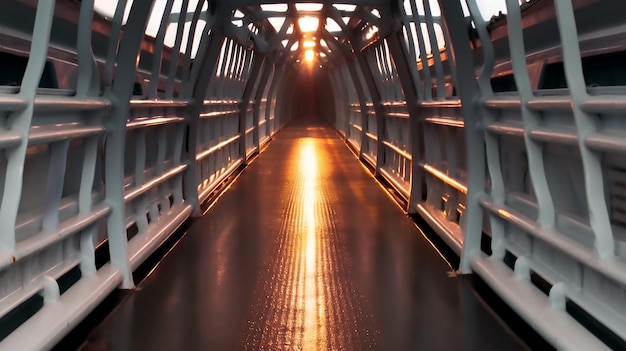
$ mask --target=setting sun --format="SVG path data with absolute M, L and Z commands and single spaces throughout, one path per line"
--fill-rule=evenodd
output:
M 314 17 L 303 17 L 298 20 L 298 23 L 301 31 L 304 33 L 308 33 L 316 31 L 318 27 L 319 23 L 319 19 Z
M 312 62 L 313 61 L 315 57 L 315 53 L 314 50 L 308 50 L 306 51 L 305 52 L 305 61 L 310 62 Z

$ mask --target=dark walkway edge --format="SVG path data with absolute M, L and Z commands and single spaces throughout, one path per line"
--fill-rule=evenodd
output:
M 58 343 L 54 347 L 52 351 L 81 350 L 85 346 L 91 333 L 131 295 L 135 290 L 116 289 L 112 292 L 80 323 Z M 197 218 L 191 216 L 165 240 L 161 246 L 133 271 L 133 276 L 136 286 L 140 286 L 143 281 L 156 269 L 164 258 L 183 240 L 189 229 Z M 260 148 L 259 152 L 255 153 L 242 165 L 235 169 L 233 173 L 224 179 L 200 206 L 201 215 L 204 215 L 220 198 L 224 194 L 243 172 L 246 168 L 253 164 L 260 154 L 268 148 L 274 138 L 272 137 Z M 108 262 L 108 252 L 99 254 L 104 262 Z M 107 242 L 97 251 L 108 251 Z
M 488 307 L 495 317 L 501 320 L 508 328 L 510 332 L 516 335 L 530 348 L 534 350 L 552 350 L 555 348 L 550 344 L 500 298 L 480 277 L 473 274 L 461 276 L 474 291 L 477 297 Z M 460 262 L 460 258 L 456 253 L 426 222 L 419 214 L 409 214 L 406 212 L 407 202 L 395 189 L 389 181 L 385 177 L 375 175 L 375 169 L 366 161 L 358 156 L 358 151 L 337 132 L 338 136 L 345 142 L 346 147 L 350 150 L 354 157 L 358 159 L 367 172 L 396 203 L 401 210 L 414 222 L 421 234 L 450 266 L 451 270 L 457 270 Z
M 373 188 L 370 178 L 376 178 L 353 166 L 359 164 L 353 155 L 345 150 L 345 145 L 336 145 L 339 140 L 336 136 L 329 136 L 329 130 L 316 126 L 312 132 L 303 131 L 304 126 L 290 126 L 289 135 L 278 134 L 278 139 L 270 146 L 267 153 L 260 154 L 259 161 L 237 176 L 237 181 L 227 188 L 229 191 L 223 193 L 220 199 L 206 216 L 190 223 L 191 231 L 167 256 L 166 255 L 154 274 L 140 284 L 140 288 L 127 295 L 121 304 L 90 338 L 92 342 L 85 345 L 85 349 L 133 349 L 130 345 L 142 345 L 142 347 L 158 345 L 165 347 L 168 342 L 181 342 L 172 344 L 179 347 L 191 346 L 189 344 L 211 346 L 211 349 L 232 349 L 235 345 L 245 348 L 246 344 L 239 344 L 241 341 L 238 331 L 233 334 L 233 327 L 224 329 L 224 325 L 244 325 L 250 316 L 246 317 L 248 309 L 240 306 L 243 300 L 266 301 L 258 297 L 250 299 L 253 295 L 245 290 L 254 286 L 253 282 L 259 279 L 248 279 L 245 277 L 266 277 L 266 278 L 258 278 L 264 281 L 264 279 L 274 279 L 271 274 L 268 276 L 263 273 L 264 267 L 258 272 L 254 270 L 256 264 L 241 263 L 237 261 L 260 262 L 257 252 L 262 253 L 261 245 L 271 250 L 274 245 L 263 238 L 275 238 L 272 229 L 278 216 L 271 214 L 280 212 L 271 212 L 271 207 L 266 205 L 255 206 L 240 202 L 242 198 L 238 196 L 246 195 L 244 198 L 254 204 L 253 201 L 260 201 L 259 205 L 271 201 L 263 198 L 273 189 L 278 190 L 282 187 L 277 187 L 272 180 L 281 177 L 271 174 L 272 172 L 281 172 L 275 168 L 279 164 L 287 159 L 287 150 L 290 144 L 296 145 L 302 134 L 306 135 L 307 133 L 322 134 L 314 137 L 322 139 L 314 139 L 323 154 L 325 151 L 331 158 L 327 158 L 333 165 L 330 169 L 336 175 L 327 176 L 337 180 L 331 180 L 326 191 L 329 211 L 327 215 L 323 215 L 324 212 L 319 212 L 321 216 L 331 216 L 331 217 L 320 217 L 320 221 L 329 220 L 328 225 L 332 226 L 326 229 L 320 227 L 321 233 L 328 233 L 329 239 L 318 239 L 320 246 L 332 250 L 327 252 L 336 252 L 327 258 L 333 261 L 318 263 L 317 266 L 326 270 L 329 275 L 329 282 L 334 281 L 330 287 L 323 285 L 315 296 L 333 299 L 333 305 L 328 305 L 332 310 L 334 306 L 344 306 L 342 299 L 348 295 L 334 295 L 333 286 L 339 287 L 338 282 L 347 281 L 345 287 L 349 289 L 340 294 L 344 294 L 349 291 L 352 301 L 357 305 L 348 304 L 348 308 L 358 308 L 359 312 L 346 319 L 340 315 L 350 311 L 344 309 L 347 307 L 335 309 L 340 315 L 335 316 L 317 315 L 318 322 L 325 317 L 327 321 L 340 323 L 337 326 L 341 326 L 346 321 L 354 320 L 356 329 L 348 328 L 323 343 L 331 342 L 336 344 L 323 344 L 341 346 L 344 342 L 349 342 L 343 346 L 357 346 L 358 344 L 366 348 L 376 348 L 376 349 L 412 349 L 417 346 L 451 346 L 453 344 L 457 346 L 465 346 L 460 348 L 475 349 L 478 345 L 471 344 L 474 342 L 481 342 L 479 349 L 499 349 L 506 344 L 508 348 L 519 348 L 520 340 L 509 339 L 513 342 L 505 342 L 511 336 L 503 336 L 511 332 L 505 330 L 494 334 L 494 328 L 497 330 L 503 327 L 495 327 L 501 323 L 494 320 L 490 322 L 483 319 L 493 318 L 493 313 L 485 310 L 485 303 L 475 299 L 478 296 L 465 279 L 457 279 L 444 276 L 443 285 L 448 287 L 433 296 L 432 291 L 426 295 L 432 297 L 420 300 L 414 294 L 423 295 L 427 290 L 422 289 L 441 279 L 442 272 L 444 275 L 451 270 L 448 264 L 436 253 L 428 240 L 425 240 L 425 235 L 419 227 L 417 229 L 423 236 L 411 234 L 407 236 L 403 234 L 394 235 L 398 241 L 402 241 L 400 244 L 380 236 L 381 234 L 375 234 L 377 230 L 348 219 L 346 223 L 342 216 L 353 213 L 353 206 L 360 206 L 359 202 L 355 202 L 353 190 L 364 193 L 359 196 L 367 193 L 366 198 L 371 199 L 371 202 L 382 204 L 378 206 L 388 206 L 382 209 L 377 207 L 368 207 L 368 211 L 377 218 L 377 223 L 384 226 L 379 229 L 385 231 L 388 224 L 395 229 L 389 229 L 388 233 L 394 233 L 399 229 L 401 233 L 404 230 L 415 233 L 415 221 L 409 220 L 400 209 L 395 209 L 395 204 L 389 208 L 391 202 L 388 203 L 390 195 L 376 186 L 386 187 L 380 183 Z M 193 280 L 193 278 L 185 278 L 188 275 L 193 276 L 194 273 L 208 274 L 211 275 L 220 269 L 209 269 L 217 262 L 209 255 L 208 258 L 205 254 L 226 249 L 226 253 L 237 259 L 231 265 L 234 263 L 235 269 L 240 271 L 238 279 L 226 283 L 229 285 L 224 292 L 239 294 L 239 300 L 228 295 L 212 292 L 214 289 L 199 289 L 207 292 L 207 298 L 212 299 L 211 295 L 224 300 L 217 305 L 210 303 L 213 309 L 210 309 L 211 313 L 199 313 L 193 309 L 202 309 L 203 306 L 195 305 L 202 301 L 193 300 L 197 294 L 195 285 L 206 285 L 202 280 Z M 451 340 L 447 334 L 439 335 L 443 331 L 456 330 L 460 332 L 464 329 L 459 322 L 462 318 L 451 318 L 440 321 L 442 312 L 431 306 L 431 302 L 446 301 L 460 292 L 462 292 L 463 303 L 474 311 L 471 315 L 477 315 L 480 321 L 485 323 L 470 323 L 471 329 L 481 334 L 484 332 L 488 332 L 482 337 L 480 335 L 466 334 L 463 338 L 470 337 L 469 344 L 462 342 L 462 340 Z M 183 287 L 189 286 L 193 291 L 191 296 L 181 295 L 179 297 L 187 296 L 186 301 L 176 301 L 178 308 L 186 311 L 163 311 L 155 312 L 155 309 L 160 309 L 168 306 L 161 306 L 166 301 L 150 295 L 162 294 L 164 290 L 171 287 L 172 284 L 183 283 Z M 401 266 L 406 273 L 401 273 L 404 278 L 391 284 L 391 286 L 381 285 L 373 282 L 388 277 L 394 271 L 386 271 L 392 267 L 386 263 L 387 256 Z M 186 319 L 179 319 L 185 315 L 203 319 L 189 326 L 198 327 L 200 325 L 212 325 L 213 328 L 204 328 L 199 331 L 190 331 L 189 328 L 180 329 L 180 324 Z M 358 331 L 361 327 L 375 334 L 371 334 L 381 342 L 372 342 L 368 344 L 359 344 L 359 337 L 350 330 Z M 226 219 L 221 213 L 233 213 L 232 210 L 224 210 L 224 207 L 228 208 L 228 203 L 236 205 L 232 208 L 244 213 L 242 220 Z M 435 264 L 441 273 L 426 270 L 425 273 L 419 273 L 422 265 L 410 264 L 422 261 L 428 256 L 429 258 L 424 262 L 433 262 L 425 266 Z M 432 329 L 432 325 L 458 325 L 456 328 L 436 328 L 434 337 L 432 332 L 424 334 L 420 327 L 427 326 Z M 170 325 L 153 320 L 149 315 L 145 315 L 147 310 L 157 314 L 161 318 L 169 321 Z M 294 267 L 302 267 L 302 261 L 298 249 L 287 255 L 295 255 Z M 270 224 L 269 233 L 254 233 L 251 237 L 250 233 L 259 229 L 258 225 Z M 230 226 L 227 236 L 219 235 L 220 221 Z M 253 190 L 264 184 L 272 189 L 268 189 L 264 195 L 252 193 Z M 354 265 L 356 262 L 366 258 L 375 264 L 364 268 L 361 265 Z M 289 303 L 280 309 L 287 308 L 288 316 L 299 313 L 297 308 L 290 306 Z M 441 305 L 446 306 L 446 312 L 442 314 L 452 316 L 450 313 L 461 313 L 462 311 L 448 310 L 458 303 Z M 127 326 L 121 330 L 129 328 L 137 331 L 129 335 L 120 335 L 120 325 Z M 280 339 L 282 331 L 265 340 L 274 343 Z M 282 272 L 281 260 L 277 261 L 279 266 L 271 266 L 266 269 L 279 269 L 276 273 Z M 228 310 L 228 317 L 220 319 L 219 310 Z M 374 318 L 379 331 L 371 329 L 373 325 L 366 321 Z M 195 267 L 187 265 L 188 261 L 200 260 L 197 265 L 204 267 Z M 152 333 L 156 339 L 163 339 L 161 343 L 154 344 L 156 341 L 152 337 L 146 338 L 148 335 L 143 332 Z M 350 184 L 354 189 L 344 189 L 349 186 L 339 187 L 333 184 Z M 387 219 L 387 216 L 394 216 L 396 219 L 388 223 L 384 220 L 380 222 L 381 219 Z M 256 211 L 265 211 L 266 208 L 270 209 L 269 217 Z M 202 251 L 202 256 L 197 256 L 198 247 L 209 248 Z M 406 249 L 415 245 L 419 252 L 411 253 L 411 250 Z M 353 266 L 346 271 L 351 273 L 340 273 L 344 266 Z M 283 277 L 289 278 L 291 273 L 299 270 L 288 270 Z M 361 309 L 369 305 L 375 309 L 369 312 Z M 267 326 L 274 329 L 277 325 L 272 325 L 273 321 L 266 321 Z M 366 251 L 370 253 L 359 254 L 358 251 L 364 249 L 376 251 Z M 222 247 L 219 240 L 226 240 L 227 245 Z M 281 349 L 281 344 L 274 344 L 273 349 Z M 361 233 L 364 230 L 369 230 L 372 234 L 367 235 Z M 235 275 L 225 275 L 225 279 L 233 279 Z M 171 335 L 183 332 L 186 336 L 181 339 L 182 335 Z M 357 242 L 365 240 L 366 247 Z M 425 280 L 426 285 L 417 283 L 420 280 Z M 166 271 L 179 272 L 174 276 Z M 336 192 L 344 192 L 337 199 Z M 347 161 L 345 155 L 349 155 L 352 161 Z M 364 287 L 374 288 L 375 291 L 364 289 Z M 273 306 L 271 301 L 261 303 L 269 303 L 268 306 Z M 398 300 L 398 292 L 403 296 Z M 228 333 L 220 333 L 216 328 Z M 239 230 L 231 228 L 234 224 Z M 418 310 L 424 310 L 418 314 L 415 314 Z M 206 288 L 212 286 L 210 281 Z M 487 324 L 484 328 L 478 325 Z M 280 162 L 272 162 L 271 158 Z M 246 251 L 254 255 L 246 255 Z M 318 258 L 324 260 L 325 255 Z M 378 252 L 373 257 L 371 253 Z M 155 290 L 155 285 L 161 288 Z M 189 310 L 189 303 L 193 308 Z M 277 307 L 270 307 L 270 311 Z M 424 314 L 433 316 L 428 318 Z M 110 343 L 117 344 L 117 348 Z M 289 348 L 282 344 L 282 348 Z M 353 165 L 347 168 L 348 163 Z M 304 245 L 293 242 L 295 245 Z M 428 324 L 424 324 L 425 321 L 430 321 Z M 462 289 L 455 294 L 454 291 Z M 131 315 L 133 320 L 128 320 Z M 499 343 L 500 347 L 494 348 Z M 340 200 L 348 197 L 348 200 Z M 276 202 L 274 206 L 280 206 Z M 403 222 L 403 225 L 395 222 Z M 352 238 L 359 239 L 356 242 Z M 161 295 L 167 298 L 169 295 Z M 130 337 L 130 340 L 122 340 Z M 296 344 L 290 344 L 293 348 Z M 327 255 L 321 251 L 320 254 Z M 187 280 L 191 280 L 192 285 Z M 150 327 L 145 324 L 153 325 Z M 504 332 L 505 334 L 496 334 Z M 419 276 L 426 275 L 421 278 Z
M 516 335 L 532 350 L 554 350 L 554 347 L 550 344 L 510 307 L 478 276 L 473 274 L 459 276 L 471 287 L 478 299 L 488 307 L 495 317 L 501 320 L 507 327 L 510 332 Z M 351 143 L 347 142 L 341 134 L 337 132 L 338 137 L 342 139 L 355 158 L 359 160 L 364 169 L 396 203 L 401 210 L 413 221 L 422 235 L 448 264 L 453 271 L 458 270 L 461 258 L 456 253 L 429 225 L 419 214 L 409 214 L 406 210 L 408 203 L 386 178 L 375 175 L 375 168 L 364 159 L 359 157 L 359 153 Z

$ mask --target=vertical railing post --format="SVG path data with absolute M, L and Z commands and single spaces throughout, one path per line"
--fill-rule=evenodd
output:
M 18 134 L 21 141 L 20 145 L 10 150 L 5 151 L 7 160 L 7 171 L 5 179 L 4 190 L 0 204 L 0 222 L 3 228 L 0 232 L 0 246 L 10 250 L 14 249 L 16 244 L 15 229 L 16 221 L 23 189 L 23 182 L 24 166 L 35 102 L 35 98 L 40 78 L 43 72 L 47 57 L 47 53 L 54 14 L 54 10 L 56 1 L 43 1 L 38 3 L 30 51 L 30 57 L 22 81 L 18 98 L 26 100 L 26 108 L 12 113 L 9 119 L 13 121 L 10 129 Z
M 361 84 L 360 79 L 358 75 L 357 68 L 354 64 L 356 63 L 356 60 L 350 60 L 347 64 L 349 74 L 351 78 L 356 91 L 357 97 L 359 101 L 360 107 L 362 124 L 361 137 L 361 141 L 359 149 L 359 158 L 363 157 L 364 148 L 363 145 L 367 137 L 365 134 L 367 130 L 365 126 L 368 117 L 367 108 L 367 99 L 362 85 Z M 348 127 L 351 128 L 350 124 Z
M 482 233 L 483 218 L 482 209 L 479 203 L 479 196 L 484 193 L 485 181 L 485 163 L 483 134 L 478 111 L 478 101 L 480 94 L 476 80 L 474 64 L 465 20 L 460 2 L 446 1 L 440 1 L 441 8 L 445 25 L 450 36 L 450 41 L 447 48 L 448 52 L 448 60 L 454 60 L 458 77 L 457 89 L 462 105 L 462 111 L 464 118 L 467 149 L 468 171 L 468 188 L 466 208 L 464 220 L 461 224 L 464 235 L 464 242 L 459 270 L 462 274 L 471 272 L 470 264 L 472 257 L 479 252 Z
M 126 122 L 130 107 L 130 100 L 132 95 L 138 61 L 137 59 L 147 23 L 153 4 L 152 0 L 135 0 L 132 6 L 116 58 L 109 57 L 117 61 L 117 69 L 110 97 L 113 102 L 107 127 L 108 133 L 106 143 L 105 165 L 106 171 L 106 200 L 111 208 L 111 213 L 108 219 L 108 228 L 109 246 L 112 265 L 121 270 L 123 278 L 122 288 L 129 289 L 134 287 L 127 249 L 127 240 L 125 224 L 124 179 L 124 169 Z
M 522 25 L 521 12 L 518 2 L 507 0 L 507 17 L 509 46 L 515 81 L 518 88 L 521 104 L 521 111 L 524 128 L 524 140 L 527 152 L 529 172 L 539 208 L 537 221 L 542 228 L 549 228 L 554 226 L 556 213 L 554 203 L 550 191 L 545 169 L 543 150 L 543 143 L 530 138 L 530 132 L 541 123 L 541 116 L 539 112 L 531 110 L 527 104 L 534 96 L 527 66 Z
M 585 192 L 590 223 L 594 236 L 594 248 L 597 255 L 604 259 L 615 256 L 615 245 L 605 195 L 602 167 L 602 156 L 592 150 L 587 146 L 585 141 L 589 135 L 596 132 L 598 127 L 594 116 L 584 111 L 581 106 L 589 97 L 584 77 L 574 11 L 571 1 L 555 0 L 556 13 L 562 45 L 565 75 L 572 100 L 572 110 L 577 132 L 578 142 L 584 173 Z
M 260 125 L 260 118 L 259 114 L 265 88 L 272 72 L 272 65 L 269 58 L 267 58 L 263 68 L 261 76 L 254 96 L 253 123 L 255 127 L 253 134 L 253 141 L 258 151 L 260 147 L 260 133 L 259 129 Z
M 205 27 L 200 43 L 198 54 L 195 59 L 203 64 L 192 65 L 190 76 L 195 78 L 187 82 L 182 82 L 188 84 L 181 87 L 185 92 L 185 96 L 191 99 L 189 107 L 186 115 L 188 127 L 188 134 L 184 156 L 188 163 L 188 172 L 184 179 L 184 185 L 185 199 L 192 205 L 193 209 L 192 216 L 201 216 L 198 189 L 199 179 L 197 179 L 197 173 L 196 169 L 197 165 L 196 157 L 199 137 L 198 134 L 202 132 L 199 127 L 199 117 L 202 112 L 204 105 L 204 100 L 206 96 L 210 81 L 215 78 L 211 76 L 215 71 L 224 42 L 225 38 L 221 29 L 221 24 L 216 21 L 212 21 L 213 25 L 210 27 Z
M 414 214 L 417 210 L 417 204 L 422 195 L 424 174 L 418 163 L 418 156 L 422 154 L 422 148 L 423 140 L 419 140 L 421 125 L 418 100 L 418 96 L 416 86 L 422 83 L 413 81 L 414 76 L 411 72 L 411 67 L 415 67 L 415 63 L 409 62 L 409 56 L 406 47 L 402 42 L 401 31 L 397 31 L 386 39 L 396 68 L 407 106 L 409 117 L 409 141 L 412 160 L 408 205 L 407 210 L 409 214 Z
M 242 156 L 244 163 L 247 163 L 247 153 L 246 130 L 247 112 L 250 102 L 250 98 L 253 92 L 257 80 L 265 59 L 263 55 L 255 55 L 252 63 L 252 67 L 242 95 L 239 108 L 240 148 L 240 155 Z
M 92 31 L 94 12 L 94 0 L 86 0 L 81 3 L 79 27 L 77 41 L 78 78 L 75 98 L 80 99 L 90 96 L 99 96 L 101 82 L 97 64 L 94 56 L 92 44 Z M 100 136 L 94 136 L 84 139 L 84 151 L 78 201 L 79 215 L 87 216 L 92 211 L 93 205 L 93 188 L 96 164 L 99 157 L 99 151 Z M 88 276 L 96 274 L 95 249 L 94 238 L 100 228 L 96 225 L 92 225 L 80 234 L 80 253 L 81 259 L 80 268 L 82 276 Z M 97 116 L 97 121 L 101 124 L 101 116 Z M 115 47 L 117 47 L 117 39 L 115 39 Z M 125 7 L 125 2 L 121 5 Z
M 380 175 L 380 170 L 384 164 L 384 146 L 383 142 L 384 136 L 384 111 L 381 99 L 381 95 L 373 75 L 372 70 L 364 53 L 365 52 L 357 52 L 355 55 L 371 97 L 376 116 L 377 126 L 377 152 L 375 170 L 376 175 Z M 364 143 L 366 139 L 362 139 L 362 144 Z M 366 130 L 365 126 L 363 129 Z
M 483 100 L 490 99 L 494 96 L 493 90 L 491 84 L 491 77 L 495 60 L 495 54 L 493 45 L 487 28 L 488 22 L 483 20 L 478 6 L 476 0 L 467 0 L 468 9 L 473 20 L 476 30 L 481 41 L 481 48 L 483 55 L 483 63 L 478 82 Z M 484 133 L 487 168 L 489 173 L 490 185 L 490 194 L 494 202 L 498 204 L 504 204 L 506 196 L 506 194 L 500 157 L 500 147 L 499 136 L 486 130 Z M 492 257 L 500 259 L 503 259 L 505 255 L 505 229 L 504 222 L 493 213 L 488 213 L 491 233 L 491 243 Z M 481 110 L 483 117 L 483 126 L 495 122 L 498 112 L 481 105 Z
M 273 102 L 273 97 L 275 93 L 276 88 L 282 76 L 281 71 L 278 64 L 274 63 L 273 66 L 273 70 L 274 74 L 272 76 L 271 82 L 268 91 L 267 96 L 267 100 L 265 113 L 266 125 L 266 134 L 268 138 L 271 138 L 274 130 L 271 124 L 275 122 L 270 121 L 273 119 L 272 110 Z

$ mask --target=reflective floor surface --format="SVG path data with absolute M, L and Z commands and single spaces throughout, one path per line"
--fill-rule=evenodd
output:
M 332 129 L 316 124 L 300 124 L 285 128 L 263 153 L 248 167 L 203 218 L 194 221 L 186 235 L 147 277 L 88 338 L 84 350 L 483 350 L 513 350 L 526 348 L 479 299 L 466 279 L 457 277 L 415 225 L 363 168 Z

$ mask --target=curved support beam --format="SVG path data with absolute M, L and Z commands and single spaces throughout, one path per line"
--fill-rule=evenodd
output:
M 252 6 L 257 6 L 265 4 L 275 4 L 275 1 L 267 0 L 228 0 L 228 4 L 224 4 L 231 10 L 235 10 L 234 9 Z M 347 4 L 352 4 L 362 6 L 367 6 L 376 8 L 385 7 L 389 6 L 389 0 L 361 0 L 357 2 L 353 1 L 343 1 L 340 3 Z M 303 3 L 310 2 L 319 3 L 327 5 L 331 5 L 337 1 L 333 1 L 325 0 L 313 1 L 286 0 L 280 2 L 285 4 L 292 5 L 298 3 Z
M 408 204 L 407 210 L 409 214 L 413 214 L 417 212 L 417 203 L 421 199 L 423 190 L 424 171 L 419 165 L 417 155 L 423 155 L 423 140 L 417 139 L 423 135 L 423 126 L 420 120 L 420 108 L 418 104 L 418 96 L 416 88 L 416 84 L 420 84 L 420 82 L 414 82 L 412 78 L 411 67 L 415 65 L 409 61 L 409 55 L 403 40 L 403 35 L 401 31 L 396 31 L 393 35 L 389 36 L 387 41 L 393 62 L 394 61 L 409 113 L 409 129 L 410 147 L 411 155 L 413 155 Z
M 483 210 L 479 203 L 479 196 L 484 193 L 485 175 L 485 165 L 483 133 L 478 110 L 478 100 L 480 93 L 476 79 L 473 60 L 468 33 L 460 3 L 447 1 L 441 1 L 440 3 L 445 25 L 450 36 L 449 50 L 449 60 L 453 60 L 458 73 L 457 91 L 462 103 L 462 111 L 464 116 L 467 154 L 467 163 L 471 165 L 468 171 L 468 187 L 466 209 L 464 216 L 465 220 L 461 225 L 464 235 L 464 240 L 459 271 L 463 273 L 471 273 L 470 262 L 472 257 L 480 252 L 483 218 Z
M 268 59 L 262 55 L 256 55 L 253 61 L 251 71 L 243 93 L 241 98 L 240 107 L 239 123 L 240 141 L 240 154 L 243 159 L 243 164 L 247 163 L 247 152 L 248 146 L 246 142 L 246 124 L 247 114 L 252 94 L 264 63 Z
M 122 288 L 131 289 L 134 285 L 127 249 L 128 244 L 126 235 L 125 220 L 124 185 L 124 166 L 125 148 L 126 118 L 128 114 L 137 69 L 139 52 L 153 4 L 152 0 L 137 0 L 133 2 L 116 59 L 117 65 L 116 77 L 110 93 L 113 104 L 107 129 L 108 133 L 105 160 L 105 165 L 107 185 L 106 190 L 106 200 L 111 209 L 107 227 L 108 231 L 111 262 L 114 266 L 121 270 L 123 277 Z
M 188 161 L 189 166 L 187 172 L 184 189 L 185 193 L 185 199 L 190 202 L 193 208 L 192 216 L 201 216 L 198 192 L 198 182 L 196 168 L 197 141 L 200 130 L 198 126 L 199 118 L 203 108 L 204 101 L 212 76 L 216 69 L 216 67 L 225 37 L 220 28 L 216 26 L 218 28 L 212 28 L 209 35 L 208 27 L 205 30 L 205 34 L 202 39 L 201 48 L 203 48 L 202 53 L 199 58 L 203 64 L 193 67 L 198 68 L 195 74 L 197 80 L 193 86 L 186 87 L 189 95 L 191 98 L 191 102 L 188 108 L 186 118 L 188 125 L 188 131 L 187 146 L 185 149 L 184 159 Z

